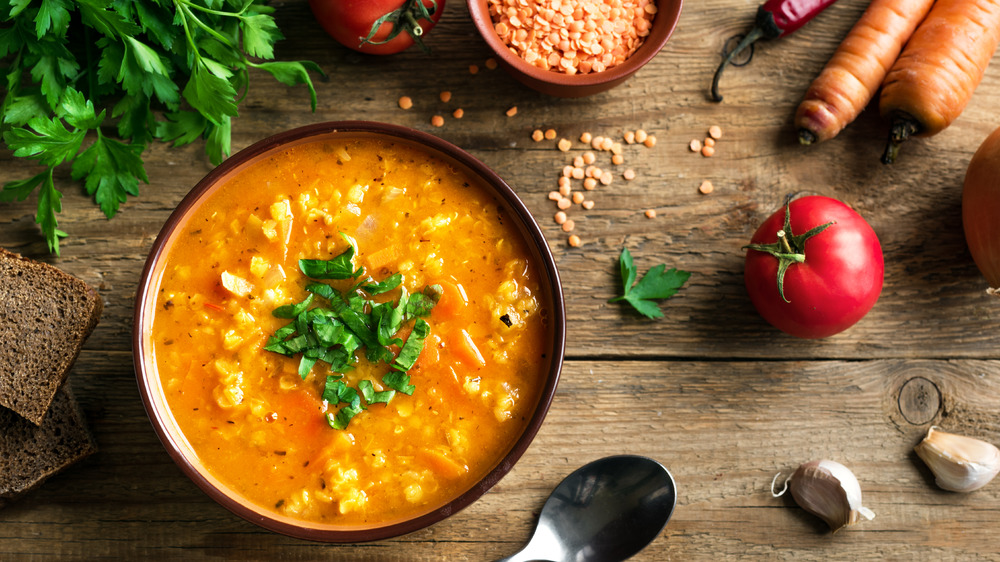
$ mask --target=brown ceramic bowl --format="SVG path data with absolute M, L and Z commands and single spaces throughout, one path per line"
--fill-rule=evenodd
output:
M 294 537 L 325 542 L 359 542 L 383 539 L 408 533 L 445 519 L 482 496 L 510 470 L 526 450 L 542 424 L 555 392 L 564 357 L 566 320 L 562 290 L 556 266 L 540 228 L 510 186 L 484 164 L 458 147 L 426 133 L 394 125 L 355 121 L 316 124 L 284 132 L 256 143 L 231 157 L 196 185 L 171 215 L 154 243 L 141 277 L 135 305 L 133 336 L 133 356 L 139 389 L 148 415 L 157 434 L 169 454 L 187 476 L 210 497 L 237 515 L 264 528 Z M 548 364 L 539 399 L 523 431 L 509 450 L 497 452 L 498 462 L 471 488 L 424 513 L 406 520 L 383 524 L 349 527 L 301 521 L 258 507 L 242 497 L 207 471 L 182 433 L 166 400 L 156 365 L 152 359 L 151 324 L 156 311 L 156 293 L 169 249 L 180 232 L 185 219 L 214 190 L 243 169 L 290 145 L 328 138 L 355 138 L 360 136 L 385 138 L 422 149 L 481 179 L 483 187 L 492 192 L 497 204 L 506 207 L 525 240 L 542 279 L 540 301 L 551 312 L 548 324 Z
M 504 68 L 517 80 L 531 88 L 543 93 L 558 97 L 583 97 L 608 90 L 625 81 L 654 57 L 666 43 L 672 34 L 680 17 L 683 0 L 657 0 L 658 11 L 655 17 L 649 34 L 643 43 L 625 62 L 599 73 L 579 74 L 571 75 L 539 68 L 527 63 L 508 48 L 496 33 L 489 13 L 487 0 L 468 0 L 468 8 L 477 29 Z

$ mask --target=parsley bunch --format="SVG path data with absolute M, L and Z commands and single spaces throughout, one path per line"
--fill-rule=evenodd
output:
M 61 210 L 61 194 L 54 183 L 54 168 L 69 163 L 72 178 L 80 181 L 109 219 L 129 197 L 139 195 L 139 181 L 148 182 L 141 155 L 154 138 L 180 146 L 205 137 L 205 150 L 214 165 L 230 154 L 231 121 L 249 84 L 249 67 L 266 71 L 284 85 L 307 84 L 315 111 L 316 95 L 308 71 L 322 72 L 314 62 L 274 62 L 273 44 L 283 38 L 271 15 L 273 9 L 253 0 L 10 0 L 8 13 L 0 13 L 0 58 L 4 92 L 0 105 L 0 130 L 5 144 L 16 156 L 33 159 L 46 168 L 36 176 L 6 183 L 0 191 L 0 202 L 23 200 L 38 189 L 36 219 L 52 253 L 59 254 L 59 239 L 67 235 L 58 228 L 57 215 Z
M 335 429 L 345 429 L 353 417 L 373 403 L 388 403 L 397 391 L 411 396 L 415 388 L 407 372 L 415 365 L 431 328 L 425 320 L 441 296 L 442 288 L 432 284 L 421 293 L 409 294 L 402 285 L 402 275 L 397 273 L 380 282 L 375 281 L 352 266 L 356 250 L 353 239 L 344 236 L 351 245 L 346 251 L 331 260 L 299 260 L 299 269 L 310 279 L 362 279 L 343 293 L 327 283 L 310 283 L 304 289 L 310 294 L 301 302 L 280 306 L 272 312 L 273 316 L 292 320 L 269 337 L 264 349 L 290 357 L 300 355 L 298 373 L 305 380 L 316 363 L 322 360 L 334 374 L 327 376 L 322 398 L 332 405 L 346 404 L 335 414 L 327 414 L 328 424 Z M 356 389 L 343 382 L 343 373 L 352 369 L 362 348 L 370 363 L 386 362 L 391 369 L 381 377 L 381 383 L 392 390 L 376 392 L 372 380 L 361 380 Z M 397 301 L 376 302 L 371 297 L 399 289 L 401 294 Z M 413 327 L 405 342 L 396 335 L 412 319 Z M 399 346 L 399 353 L 395 355 L 389 346 Z M 316 296 L 326 302 L 323 306 Z

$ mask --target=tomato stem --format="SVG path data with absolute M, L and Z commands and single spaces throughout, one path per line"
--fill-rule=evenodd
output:
M 377 45 L 388 43 L 404 31 L 408 33 L 423 52 L 430 53 L 429 49 L 422 42 L 423 29 L 419 23 L 419 19 L 425 19 L 433 23 L 432 16 L 440 9 L 436 0 L 430 0 L 430 8 L 424 5 L 424 0 L 407 0 L 399 8 L 382 16 L 373 22 L 368 35 L 360 39 L 359 47 L 366 44 Z M 391 23 L 391 29 L 389 33 L 383 40 L 377 41 L 372 40 L 384 23 Z
M 768 244 L 748 244 L 743 248 L 768 253 L 778 259 L 777 284 L 780 296 L 786 303 L 791 302 L 785 297 L 783 283 L 785 275 L 789 267 L 797 263 L 804 263 L 806 259 L 804 248 L 807 240 L 823 231 L 834 223 L 833 221 L 815 227 L 800 235 L 795 235 L 791 229 L 790 218 L 790 209 L 791 195 L 785 200 L 785 214 L 783 228 L 776 232 L 777 242 Z

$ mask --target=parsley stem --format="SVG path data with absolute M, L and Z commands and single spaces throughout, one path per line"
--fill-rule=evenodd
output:
M 193 21 L 196 25 L 227 47 L 239 53 L 244 62 L 247 60 L 244 54 L 223 35 L 205 24 L 188 8 L 189 4 L 185 2 L 177 4 Z M 185 32 L 189 31 L 185 21 Z M 198 48 L 193 43 L 192 45 L 196 49 Z M 189 33 L 189 40 L 191 38 Z
M 241 18 L 246 10 L 251 6 L 251 2 L 246 2 L 243 7 L 237 12 L 229 12 L 216 10 L 190 2 L 187 0 L 175 0 L 175 4 L 183 4 L 191 8 L 196 9 L 205 13 L 226 17 L 234 17 Z
M 175 0 L 175 5 L 177 8 L 177 14 L 180 18 L 185 35 L 193 53 L 196 63 L 200 63 L 201 57 L 198 47 L 194 39 L 189 25 L 187 20 L 188 16 L 196 20 L 198 19 L 187 9 L 185 4 Z

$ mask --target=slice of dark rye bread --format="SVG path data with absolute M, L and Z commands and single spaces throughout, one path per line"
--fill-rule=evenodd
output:
M 96 444 L 88 429 L 83 415 L 69 389 L 59 390 L 40 426 L 27 420 L 10 410 L 0 407 L 0 507 L 31 490 L 53 475 L 96 451 Z
M 0 357 L 0 405 L 9 408 L 37 425 L 41 423 L 54 397 L 85 342 L 97 324 L 103 309 L 103 303 L 95 290 L 82 281 L 46 264 L 29 259 L 0 248 Z

